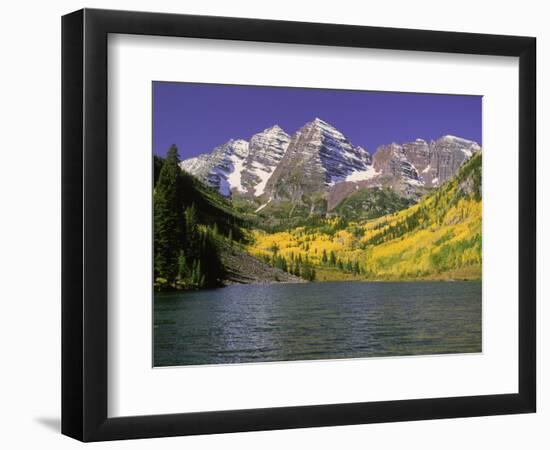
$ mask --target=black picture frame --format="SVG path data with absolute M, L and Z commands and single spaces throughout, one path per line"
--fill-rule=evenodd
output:
M 526 37 L 401 29 L 234 18 L 84 9 L 62 17 L 62 433 L 83 441 L 91 441 L 341 425 L 535 412 L 536 406 L 536 44 L 536 38 Z M 110 33 L 353 47 L 519 57 L 519 288 L 518 295 L 519 321 L 519 392 L 490 395 L 271 408 L 109 418 L 107 414 L 108 385 L 107 374 L 107 193 L 107 38 Z

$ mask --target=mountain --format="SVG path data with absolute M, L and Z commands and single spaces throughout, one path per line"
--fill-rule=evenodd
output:
M 303 171 L 306 175 L 312 175 L 309 188 L 304 190 L 309 193 L 325 192 L 330 186 L 348 179 L 362 179 L 369 174 L 371 158 L 368 152 L 361 147 L 352 145 L 342 133 L 323 120 L 316 118 L 300 129 L 291 137 L 276 124 L 253 136 L 247 141 L 241 139 L 231 140 L 210 152 L 181 162 L 181 168 L 217 190 L 224 196 L 237 195 L 252 197 L 277 198 L 290 199 L 298 197 L 302 191 L 302 179 L 288 186 L 289 194 L 280 187 L 293 178 L 291 173 Z
M 405 168 L 403 175 L 411 179 L 416 179 L 427 187 L 435 187 L 440 185 L 456 174 L 463 163 L 481 149 L 477 143 L 461 138 L 449 135 L 447 135 L 429 143 L 421 139 L 398 146 L 398 151 L 405 159 L 409 165 L 410 173 Z
M 273 201 L 284 201 L 303 202 L 308 197 L 324 194 L 330 187 L 351 177 L 360 177 L 368 173 L 371 166 L 371 158 L 369 153 L 360 146 L 355 146 L 337 129 L 323 120 L 317 118 L 300 128 L 292 137 L 286 153 L 266 184 L 265 196 Z
M 254 135 L 249 142 L 241 139 L 230 140 L 224 144 L 215 148 L 212 152 L 182 161 L 179 166 L 184 170 L 215 189 L 227 198 L 233 193 L 252 196 L 258 196 L 262 194 L 267 181 L 284 155 L 288 146 L 291 137 L 276 125 Z
M 264 283 L 285 282 L 301 283 L 305 281 L 250 255 L 246 250 L 246 243 L 249 238 L 250 217 L 244 216 L 235 211 L 229 199 L 221 195 L 216 191 L 193 176 L 184 172 L 181 182 L 184 201 L 184 208 L 194 207 L 198 224 L 206 230 L 205 237 L 209 238 L 211 245 L 215 250 L 215 259 L 212 252 L 208 255 L 209 259 L 204 258 L 200 260 L 202 267 L 218 266 L 218 284 L 224 286 L 233 284 L 252 283 L 260 284 Z
M 412 143 L 381 145 L 372 157 L 361 147 L 355 146 L 338 130 L 320 119 L 315 119 L 290 136 L 277 126 L 270 127 L 246 140 L 230 140 L 207 154 L 180 162 L 175 148 L 168 159 L 154 159 L 155 175 L 155 246 L 161 248 L 164 242 L 177 236 L 184 230 L 185 236 L 171 258 L 170 268 L 163 261 L 164 254 L 155 253 L 155 288 L 160 289 L 192 289 L 233 283 L 254 282 L 299 281 L 296 276 L 309 280 L 363 279 L 370 280 L 479 278 L 481 273 L 481 150 L 477 143 L 449 135 L 430 142 L 418 139 Z M 334 193 L 346 188 L 347 193 L 334 203 Z
M 331 211 L 330 216 L 337 216 L 349 221 L 356 221 L 380 217 L 406 208 L 410 206 L 415 202 L 399 195 L 393 190 L 386 187 L 374 187 L 372 188 L 363 188 L 359 189 L 350 195 L 341 202 Z
M 359 189 L 367 187 L 388 187 L 401 196 L 415 200 L 433 188 L 439 186 L 456 174 L 463 163 L 481 150 L 480 146 L 475 142 L 453 136 L 447 135 L 429 143 L 422 139 L 400 145 L 395 143 L 378 147 L 373 156 L 372 169 L 373 176 L 365 180 L 349 180 L 345 183 L 340 183 L 332 188 L 328 196 L 328 210 L 330 211 L 344 199 Z
M 304 280 L 252 256 L 246 250 L 246 244 L 249 237 L 249 217 L 240 214 L 234 209 L 230 200 L 192 175 L 182 171 L 174 181 L 172 195 L 166 190 L 168 170 L 165 170 L 161 188 L 158 178 L 154 188 L 155 226 L 155 281 L 154 286 L 156 290 L 195 289 L 221 286 L 238 283 L 306 282 Z M 163 257 L 162 249 L 165 241 L 170 237 L 169 229 L 176 220 L 184 228 L 184 236 L 178 238 L 179 246 L 176 250 L 177 260 L 167 267 L 158 265 L 157 261 Z M 162 158 L 154 161 L 161 167 L 173 163 Z M 217 154 L 224 154 L 230 157 L 236 155 L 227 149 L 225 153 L 220 150 Z M 171 209 L 172 201 L 177 198 L 181 199 L 180 203 Z M 201 163 L 200 159 L 196 163 L 198 168 Z M 177 173 L 177 160 L 174 164 Z
M 402 144 L 393 143 L 378 147 L 372 156 L 363 147 L 354 145 L 345 135 L 333 126 L 320 118 L 316 118 L 306 124 L 291 136 L 277 125 L 268 128 L 246 140 L 232 139 L 208 153 L 182 161 L 181 168 L 215 189 L 224 196 L 244 201 L 244 208 L 276 221 L 287 221 L 292 218 L 304 218 L 333 211 L 342 201 L 364 188 L 388 188 L 408 203 L 415 202 L 432 189 L 441 185 L 455 174 L 464 162 L 480 151 L 481 147 L 475 142 L 449 135 L 428 142 L 422 139 Z M 363 217 L 370 217 L 370 213 L 364 213 Z
M 470 159 L 461 166 L 455 175 L 410 207 L 370 220 L 347 221 L 339 217 L 331 217 L 314 226 L 305 226 L 273 233 L 258 230 L 254 232 L 255 240 L 249 247 L 249 251 L 258 258 L 269 256 L 276 248 L 279 258 L 307 260 L 315 266 L 318 280 L 360 279 L 365 280 L 454 279 L 479 279 L 481 275 L 481 179 L 482 155 L 477 150 Z M 340 207 L 346 207 L 343 201 Z
M 257 197 L 263 194 L 268 180 L 286 153 L 290 140 L 290 136 L 283 130 L 278 125 L 274 125 L 260 133 L 253 135 L 249 142 L 249 154 L 244 164 L 241 177 L 242 181 L 243 191 L 250 195 Z
M 184 171 L 193 175 L 213 188 L 225 196 L 229 196 L 233 189 L 242 189 L 241 184 L 241 174 L 244 162 L 249 153 L 249 143 L 244 140 L 231 140 L 215 148 L 211 153 L 202 155 L 182 161 L 179 165 Z

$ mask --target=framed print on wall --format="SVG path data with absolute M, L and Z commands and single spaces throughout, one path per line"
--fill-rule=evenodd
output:
M 62 433 L 89 441 L 535 412 L 535 38 L 86 9 L 63 17 L 63 182 Z

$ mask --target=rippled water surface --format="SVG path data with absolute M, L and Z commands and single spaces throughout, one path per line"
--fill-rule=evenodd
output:
M 249 362 L 322 359 L 481 352 L 481 282 L 423 282 L 401 283 L 332 282 L 327 283 L 252 285 L 236 285 L 219 289 L 192 292 L 156 294 L 154 300 L 154 366 L 240 363 Z

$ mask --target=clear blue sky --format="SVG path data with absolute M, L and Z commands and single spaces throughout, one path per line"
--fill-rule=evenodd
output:
M 248 139 L 254 134 L 277 123 L 290 135 L 316 116 L 330 123 L 346 135 L 354 145 L 361 145 L 372 154 L 380 144 L 401 143 L 420 138 L 430 140 L 449 134 L 473 140 L 481 144 L 482 130 L 482 96 L 416 94 L 389 92 L 332 90 L 317 89 L 264 87 L 165 82 L 153 82 L 153 152 L 163 157 L 171 144 L 177 144 L 182 160 L 208 151 L 232 138 Z

